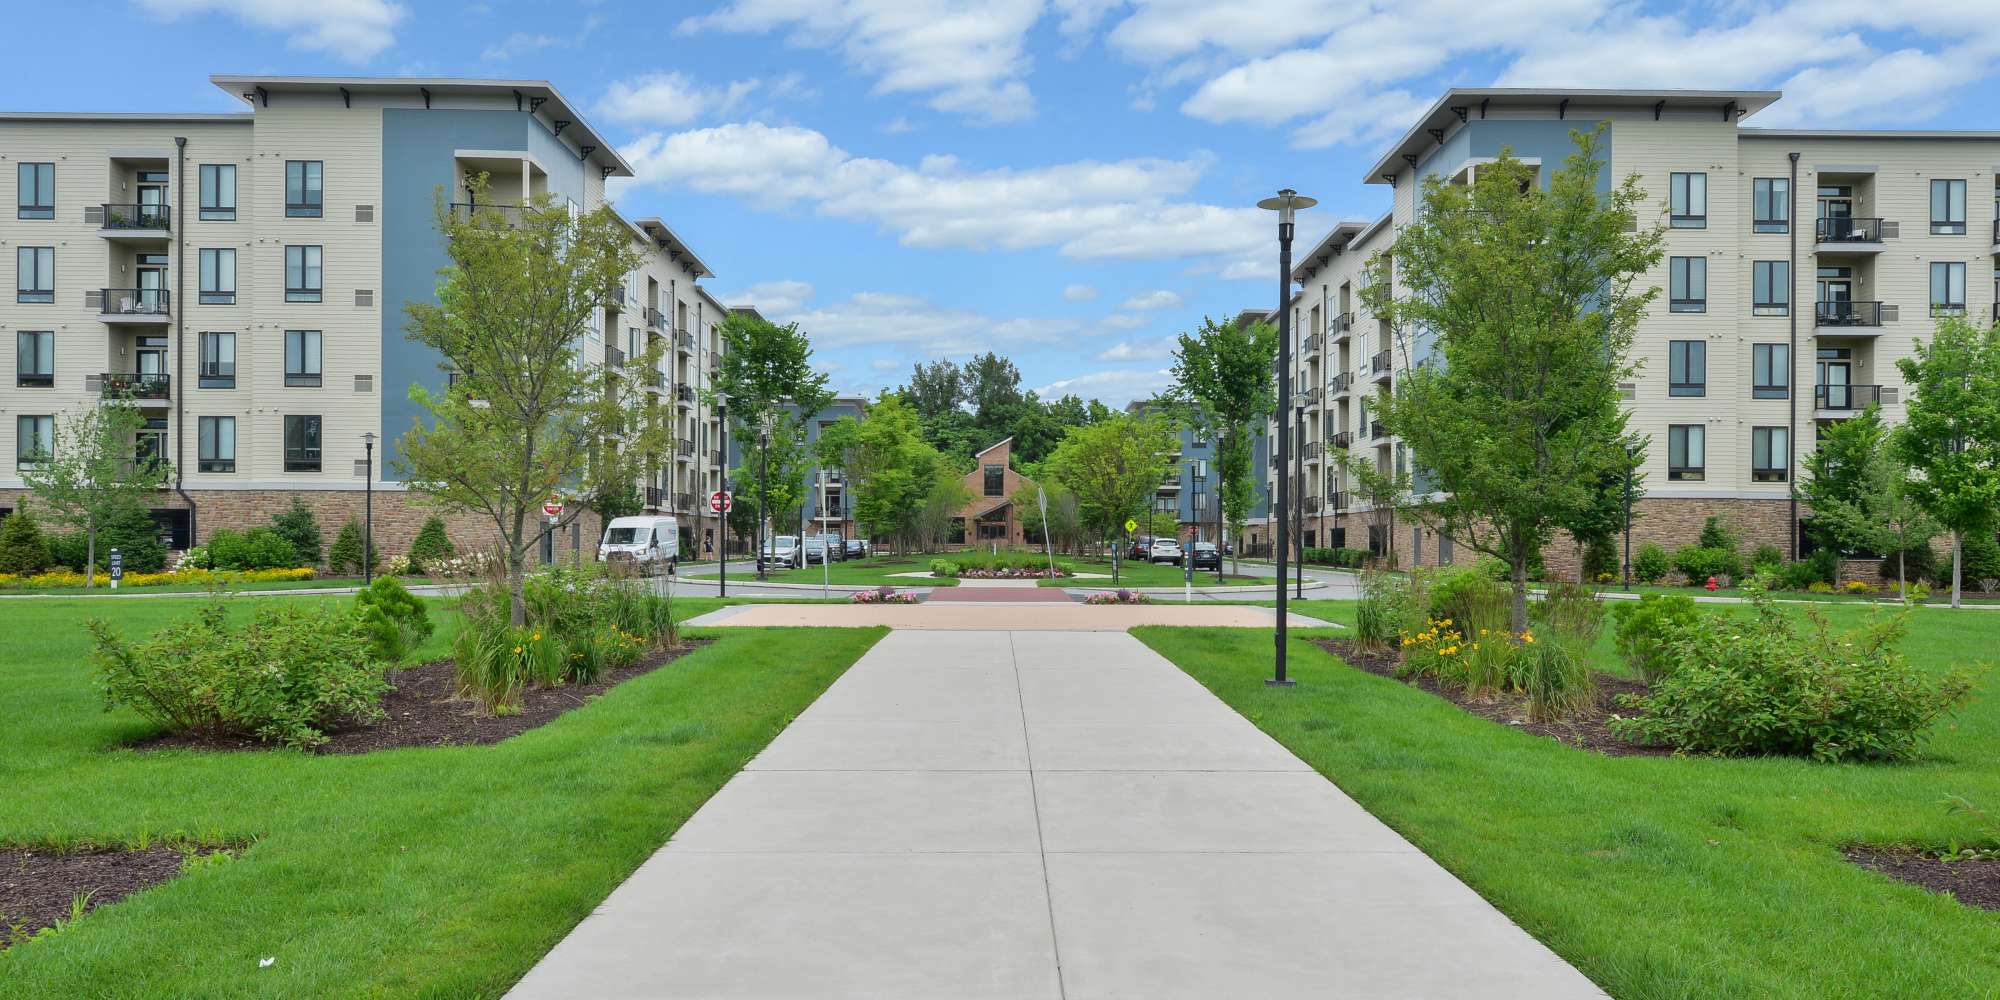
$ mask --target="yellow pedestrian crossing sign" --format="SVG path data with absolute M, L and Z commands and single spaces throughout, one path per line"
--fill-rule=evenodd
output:
M 1138 524 L 1135 519 L 1128 518 L 1124 525 L 1125 531 L 1129 533 L 1136 531 Z

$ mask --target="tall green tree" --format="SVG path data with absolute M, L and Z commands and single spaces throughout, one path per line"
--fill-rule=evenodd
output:
M 1910 496 L 1921 509 L 1952 534 L 1952 607 L 1961 606 L 1964 540 L 1970 534 L 1992 534 L 1996 505 L 2000 505 L 2000 329 L 1976 326 L 1959 317 L 1940 318 L 1930 342 L 1917 341 L 1914 356 L 1897 359 L 1898 368 L 1911 391 L 1904 423 L 1893 433 L 1897 455 L 1918 474 L 1909 487 Z
M 642 263 L 626 225 L 607 207 L 578 215 L 543 195 L 512 211 L 487 206 L 471 212 L 455 211 L 439 191 L 434 216 L 450 262 L 439 274 L 436 303 L 408 302 L 408 336 L 440 354 L 443 367 L 457 377 L 439 394 L 414 384 L 409 395 L 427 414 L 400 437 L 394 462 L 417 501 L 486 517 L 495 525 L 511 598 L 511 621 L 525 623 L 524 580 L 530 554 L 543 536 L 573 522 L 581 510 L 568 511 L 560 524 L 548 524 L 539 509 L 550 497 L 582 492 L 593 463 L 616 459 L 619 434 L 635 455 L 663 451 L 658 425 L 632 421 L 617 387 L 657 360 L 656 354 L 623 367 L 579 354 L 611 290 Z M 473 202 L 484 201 L 485 178 L 473 181 Z
M 1616 385 L 1635 369 L 1627 359 L 1635 328 L 1659 288 L 1640 287 L 1642 277 L 1662 259 L 1662 229 L 1638 224 L 1638 207 L 1646 198 L 1634 174 L 1605 193 L 1599 189 L 1607 158 L 1603 126 L 1572 134 L 1576 148 L 1542 188 L 1535 171 L 1504 149 L 1496 162 L 1482 165 L 1471 185 L 1450 184 L 1436 175 L 1424 181 L 1421 207 L 1387 252 L 1372 260 L 1363 298 L 1375 316 L 1389 320 L 1407 372 L 1399 372 L 1393 392 L 1378 394 L 1371 409 L 1387 430 L 1411 447 L 1412 472 L 1384 474 L 1364 462 L 1346 461 L 1354 475 L 1431 529 L 1508 564 L 1512 575 L 1514 629 L 1526 629 L 1528 569 L 1557 530 L 1589 522 L 1600 504 L 1602 483 L 1622 480 L 1636 465 Z M 1438 364 L 1415 365 L 1426 350 Z
M 923 439 L 917 412 L 896 393 L 885 391 L 870 405 L 864 419 L 843 418 L 821 431 L 816 448 L 821 465 L 842 469 L 853 502 L 854 520 L 872 536 L 890 536 L 902 550 L 921 538 L 921 515 L 925 500 L 940 472 L 948 469 L 940 454 Z
M 86 588 L 93 586 L 99 533 L 128 511 L 144 508 L 147 497 L 170 482 L 172 468 L 164 459 L 137 453 L 137 436 L 146 421 L 135 405 L 121 400 L 112 400 L 59 416 L 54 422 L 52 448 L 21 466 L 22 480 L 39 500 L 43 518 L 84 532 L 86 539 Z
M 960 367 L 949 359 L 940 359 L 927 363 L 916 363 L 913 367 L 910 383 L 900 392 L 924 422 L 935 420 L 947 414 L 960 411 L 966 402 L 964 375 Z
M 1205 316 L 1201 327 L 1192 334 L 1181 333 L 1172 368 L 1174 383 L 1170 398 L 1180 405 L 1189 424 L 1203 429 L 1217 443 L 1215 464 L 1218 478 L 1218 545 L 1233 534 L 1222 522 L 1234 527 L 1246 522 L 1256 502 L 1257 470 L 1252 468 L 1251 428 L 1271 412 L 1275 401 L 1274 370 L 1277 347 L 1276 330 L 1268 324 L 1256 323 L 1242 328 L 1233 320 L 1218 324 Z
M 962 370 L 966 399 L 973 409 L 974 421 L 996 441 L 1007 436 L 1008 420 L 1015 415 L 1015 409 L 1025 398 L 1020 387 L 1021 375 L 1012 361 L 990 351 L 985 354 L 976 356 L 965 363 Z
M 1080 519 L 1094 538 L 1107 541 L 1120 533 L 1125 520 L 1145 515 L 1148 502 L 1169 472 L 1177 441 L 1174 422 L 1163 413 L 1140 416 L 1125 414 L 1097 424 L 1069 429 L 1063 441 L 1042 465 L 1050 477 L 1076 497 Z
M 725 403 L 737 441 L 756 442 L 762 451 L 766 440 L 805 442 L 810 423 L 833 399 L 826 374 L 813 368 L 811 338 L 795 323 L 779 325 L 747 313 L 731 313 L 720 327 L 725 350 L 710 393 Z M 753 459 L 746 447 L 745 460 L 757 484 L 759 512 L 774 515 L 792 508 L 793 504 L 779 505 L 780 493 L 799 489 L 793 469 L 775 486 L 772 477 L 780 471 L 760 454 Z M 772 517 L 773 531 L 780 522 Z
M 1033 485 L 1023 483 L 1010 498 L 1026 532 L 1034 539 L 1046 538 L 1051 547 L 1066 552 L 1078 552 L 1082 538 L 1078 503 L 1074 494 L 1060 484 L 1053 482 L 1040 482 Z M 1047 518 L 1042 516 L 1041 501 L 1044 492 L 1047 498 Z M 1029 478 L 1040 478 L 1040 469 L 1031 475 L 1024 471 Z
M 1878 553 L 1896 552 L 1899 597 L 1907 601 L 1907 568 L 1904 555 L 1909 547 L 1927 543 L 1940 528 L 1915 502 L 1909 467 L 1900 456 L 1876 406 L 1870 406 L 1860 417 L 1836 422 L 1822 432 L 1818 448 L 1805 464 L 1815 477 L 1801 485 L 1801 495 L 1812 507 L 1816 526 L 1844 545 Z M 1823 473 L 1830 477 L 1826 482 L 1816 478 Z M 1837 459 L 1821 454 L 1831 452 Z

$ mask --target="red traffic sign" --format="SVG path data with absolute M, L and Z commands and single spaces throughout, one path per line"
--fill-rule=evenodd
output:
M 565 509 L 564 504 L 558 499 L 551 498 L 542 505 L 542 510 L 544 514 L 552 518 L 561 516 Z
M 718 513 L 725 513 L 731 510 L 733 503 L 733 494 L 728 491 L 718 491 L 711 493 L 709 499 L 709 505 L 712 511 Z

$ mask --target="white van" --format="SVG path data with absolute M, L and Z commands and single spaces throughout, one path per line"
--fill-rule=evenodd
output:
M 646 515 L 614 518 L 607 526 L 598 551 L 599 561 L 632 560 L 643 573 L 676 572 L 679 552 L 679 536 L 677 519 L 669 516 Z

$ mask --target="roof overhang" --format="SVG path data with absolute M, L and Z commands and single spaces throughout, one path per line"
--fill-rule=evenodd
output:
M 1305 254 L 1294 268 L 1292 274 L 1293 281 L 1303 283 L 1329 264 L 1332 260 L 1346 251 L 1356 237 L 1371 226 L 1367 220 L 1342 220 Z
M 0 121 L 29 121 L 95 123 L 139 123 L 162 124 L 187 123 L 195 124 L 212 123 L 250 124 L 255 116 L 242 112 L 220 113 L 87 113 L 65 112 L 0 112 Z
M 573 136 L 579 147 L 591 147 L 587 158 L 607 169 L 609 176 L 633 177 L 633 168 L 617 151 L 610 141 L 585 120 L 578 107 L 546 80 L 512 80 L 400 77 L 318 77 L 213 75 L 209 80 L 221 89 L 255 107 L 267 106 L 272 92 L 291 91 L 345 96 L 357 93 L 409 95 L 422 99 L 427 106 L 433 97 L 458 95 L 481 96 L 510 95 L 524 112 L 546 114 L 552 122 L 567 122 L 562 131 L 575 130 Z
M 712 276 L 714 272 L 697 256 L 691 248 L 660 219 L 650 217 L 637 220 L 635 224 L 651 238 L 660 249 L 668 254 L 670 259 L 679 264 L 697 278 Z
M 1590 121 L 1590 114 L 1608 111 L 1643 111 L 1657 115 L 1665 109 L 1711 111 L 1724 121 L 1737 121 L 1767 107 L 1781 96 L 1779 91 L 1720 90 L 1652 90 L 1501 88 L 1452 88 L 1436 101 L 1364 176 L 1363 183 L 1382 183 L 1420 163 L 1425 154 L 1441 145 L 1449 131 L 1497 110 L 1544 110 L 1559 118 L 1576 117 L 1580 123 Z

